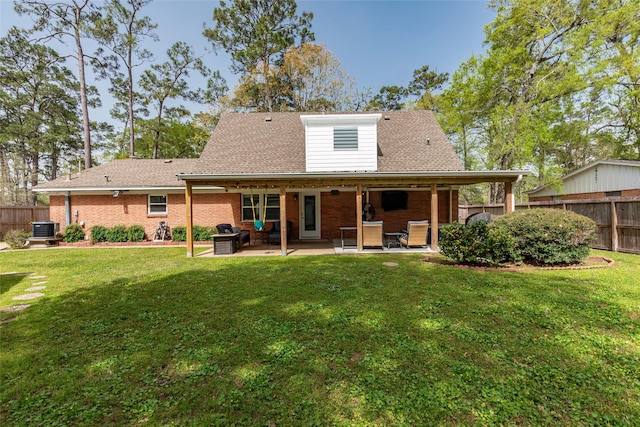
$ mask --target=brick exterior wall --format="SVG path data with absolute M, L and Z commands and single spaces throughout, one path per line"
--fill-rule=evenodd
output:
M 117 198 L 110 195 L 71 195 L 70 200 L 71 212 L 78 210 L 77 223 L 84 222 L 85 233 L 94 225 L 109 227 L 121 224 L 128 226 L 136 224 L 143 226 L 148 238 L 152 238 L 160 220 L 166 221 L 169 227 L 185 226 L 186 210 L 184 194 L 168 194 L 167 199 L 168 205 L 167 214 L 148 214 L 147 201 L 149 197 L 145 194 L 122 194 Z M 252 239 L 255 239 L 252 221 L 241 222 L 241 195 L 237 193 L 193 194 L 193 225 L 212 226 L 222 223 L 228 223 L 252 231 Z M 340 237 L 339 226 L 356 225 L 355 192 L 340 192 L 337 196 L 327 192 L 321 192 L 321 239 L 334 239 Z M 375 220 L 384 221 L 384 230 L 389 231 L 399 231 L 406 228 L 408 220 L 431 219 L 430 191 L 409 191 L 407 210 L 383 211 L 381 207 L 381 192 L 370 192 L 370 202 L 376 209 Z M 458 220 L 458 191 L 452 191 L 453 201 L 452 218 L 449 218 L 449 191 L 439 191 L 439 223 L 453 222 Z M 294 240 L 299 238 L 299 203 L 296 199 L 299 193 L 287 193 L 287 216 L 293 224 L 292 232 L 290 238 Z M 52 195 L 50 199 L 50 220 L 61 224 L 61 231 L 65 226 L 65 203 L 64 196 Z M 77 220 L 72 214 L 72 222 Z

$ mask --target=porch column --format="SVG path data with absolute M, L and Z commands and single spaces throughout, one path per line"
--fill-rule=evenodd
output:
M 362 218 L 363 220 L 362 213 L 362 185 L 357 183 L 356 188 L 356 216 L 357 238 L 357 251 L 362 253 L 363 249 L 363 235 Z
M 281 255 L 286 256 L 287 254 L 287 242 L 288 236 L 286 206 L 286 187 L 280 187 L 279 197 L 280 201 L 280 213 L 281 251 Z
M 505 215 L 514 211 L 514 198 L 512 182 L 505 182 Z
M 437 184 L 433 183 L 431 186 L 431 249 L 435 251 L 438 250 L 438 226 L 439 222 L 438 215 L 438 197 Z
M 194 251 L 193 234 L 192 199 L 192 185 L 189 181 L 185 181 L 185 194 L 186 216 L 186 235 L 187 257 L 193 257 Z

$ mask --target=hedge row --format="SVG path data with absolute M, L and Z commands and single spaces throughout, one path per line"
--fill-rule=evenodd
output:
M 194 241 L 212 241 L 212 235 L 217 234 L 217 228 L 214 226 L 205 226 L 193 225 L 193 237 Z M 186 241 L 186 226 L 177 226 L 172 229 L 172 240 L 181 242 Z
M 99 225 L 96 225 L 89 228 L 91 243 L 108 242 L 139 242 L 144 241 L 146 237 L 144 228 L 139 225 L 132 225 L 128 227 L 124 225 L 116 225 L 110 228 Z

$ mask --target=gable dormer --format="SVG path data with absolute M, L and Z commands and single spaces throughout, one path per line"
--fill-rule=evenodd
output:
M 377 122 L 381 119 L 381 114 L 321 114 L 316 115 L 300 115 L 301 120 L 305 127 L 306 172 L 377 171 Z

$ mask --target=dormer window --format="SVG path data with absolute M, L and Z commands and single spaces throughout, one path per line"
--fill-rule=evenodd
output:
M 344 127 L 333 127 L 333 140 L 334 150 L 358 150 L 358 130 L 357 126 L 352 126 Z

